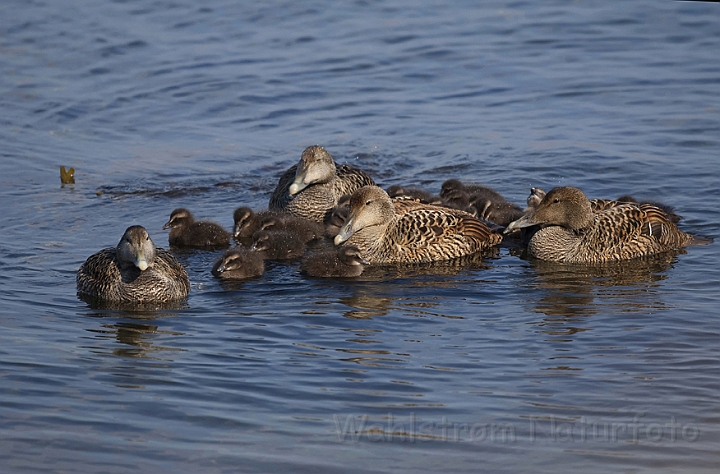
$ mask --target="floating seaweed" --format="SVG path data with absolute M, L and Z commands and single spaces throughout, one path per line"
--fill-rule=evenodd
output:
M 69 168 L 69 170 L 66 170 L 65 166 L 60 166 L 60 177 L 62 185 L 69 184 L 75 184 L 74 174 L 75 172 L 74 168 Z

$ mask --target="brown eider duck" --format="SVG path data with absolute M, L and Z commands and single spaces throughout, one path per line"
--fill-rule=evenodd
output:
M 345 242 L 358 248 L 363 258 L 373 264 L 400 263 L 419 263 L 446 260 L 475 253 L 498 243 L 502 240 L 502 236 L 492 231 L 486 224 L 467 213 L 454 209 L 404 201 L 393 202 L 384 190 L 376 186 L 365 186 L 352 195 L 350 201 L 350 215 L 334 240 L 335 244 L 339 245 Z
M 528 254 L 543 260 L 571 263 L 593 263 L 625 260 L 681 248 L 689 245 L 709 243 L 707 239 L 696 237 L 679 230 L 665 211 L 651 204 L 626 203 L 618 202 L 602 210 L 597 210 L 581 190 L 573 187 L 559 187 L 548 192 L 536 207 L 508 226 L 505 232 L 534 225 L 543 226 L 532 237 L 528 245 Z
M 156 248 L 143 226 L 131 226 L 126 230 L 117 246 L 104 249 L 89 257 L 79 270 L 76 279 L 78 296 L 114 303 L 161 303 L 180 300 L 188 295 L 190 286 L 187 272 L 179 262 L 169 253 L 161 248 Z
M 309 146 L 302 154 L 300 162 L 289 169 L 282 175 L 269 203 L 269 210 L 281 210 L 296 216 L 307 218 L 316 222 L 323 223 L 328 214 L 338 203 L 341 198 L 366 185 L 374 185 L 373 180 L 365 173 L 359 169 L 348 165 L 336 165 L 331 155 L 322 146 Z

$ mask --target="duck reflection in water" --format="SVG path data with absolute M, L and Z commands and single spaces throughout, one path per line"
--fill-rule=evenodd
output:
M 182 334 L 161 329 L 155 322 L 162 318 L 174 316 L 176 312 L 156 311 L 146 309 L 144 310 L 113 311 L 96 313 L 89 315 L 95 318 L 122 317 L 132 318 L 132 322 L 122 321 L 110 324 L 103 324 L 98 328 L 90 328 L 86 330 L 95 334 L 95 337 L 101 340 L 115 340 L 112 348 L 103 345 L 97 352 L 127 358 L 161 359 L 168 360 L 167 356 L 161 358 L 160 354 L 183 350 L 178 348 L 158 345 L 155 341 L 159 337 L 166 335 L 180 335 Z
M 383 316 L 387 315 L 391 308 L 394 299 L 388 297 L 378 296 L 382 292 L 369 289 L 365 291 L 359 291 L 349 297 L 340 298 L 339 301 L 343 304 L 353 309 L 345 312 L 344 317 L 351 319 L 371 319 L 375 317 Z
M 590 316 L 602 310 L 623 313 L 643 311 L 650 309 L 664 309 L 665 305 L 660 296 L 658 283 L 666 278 L 665 272 L 673 265 L 678 254 L 685 252 L 681 250 L 631 260 L 597 265 L 563 264 L 533 259 L 532 268 L 536 274 L 535 283 L 531 286 L 541 291 L 542 296 L 534 302 L 536 312 L 554 316 L 570 317 L 583 316 Z M 552 320 L 565 326 L 569 320 Z M 570 333 L 586 329 L 566 329 Z M 543 324 L 547 324 L 549 320 L 544 320 Z

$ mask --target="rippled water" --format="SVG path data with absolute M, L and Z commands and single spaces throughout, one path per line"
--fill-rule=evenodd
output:
M 717 238 L 720 164 L 720 22 L 717 5 L 687 2 L 416 2 L 402 1 L 312 2 L 16 1 L 0 5 L 0 191 L 0 462 L 3 472 L 519 472 L 717 472 L 719 464 L 718 244 L 597 269 L 525 261 L 508 248 L 468 264 L 371 271 L 361 279 L 329 281 L 301 277 L 295 264 L 272 264 L 264 277 L 236 285 L 219 284 L 208 271 L 218 252 L 178 253 L 191 274 L 192 290 L 186 306 L 158 311 L 94 310 L 75 297 L 75 271 L 89 254 L 116 243 L 127 225 L 144 224 L 159 245 L 167 244 L 161 227 L 174 207 L 184 206 L 230 227 L 234 206 L 264 207 L 278 177 L 309 144 L 323 144 L 339 162 L 363 167 L 382 185 L 420 184 L 437 193 L 444 179 L 459 178 L 491 185 L 515 202 L 523 203 L 530 186 L 576 185 L 592 197 L 611 198 L 627 193 L 671 203 L 684 218 L 684 230 Z M 58 166 L 75 167 L 77 184 L 60 186 Z

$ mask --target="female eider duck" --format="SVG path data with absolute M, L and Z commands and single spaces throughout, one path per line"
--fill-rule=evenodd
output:
M 220 257 L 215 262 L 211 272 L 215 277 L 225 280 L 239 280 L 262 276 L 265 268 L 263 254 L 259 252 L 254 252 L 242 247 L 237 247 L 227 251 Z
M 475 253 L 498 243 L 502 240 L 502 236 L 494 232 L 483 222 L 463 211 L 437 206 L 409 203 L 401 201 L 394 203 L 383 189 L 376 186 L 365 186 L 352 195 L 350 201 L 350 215 L 334 240 L 335 244 L 339 245 L 345 242 L 358 248 L 363 258 L 373 264 L 402 263 L 419 263 L 446 260 Z M 400 212 L 396 212 L 396 207 L 401 208 Z
M 171 254 L 161 248 L 156 248 L 143 226 L 131 226 L 126 230 L 117 247 L 105 249 L 89 257 L 79 270 L 76 277 L 78 296 L 115 303 L 161 303 L 180 300 L 188 295 L 190 286 L 187 272 Z
M 316 222 L 323 223 L 328 214 L 338 203 L 343 196 L 350 194 L 365 185 L 374 185 L 373 180 L 363 171 L 348 165 L 336 165 L 331 155 L 322 146 L 309 146 L 302 154 L 300 162 L 289 169 L 284 173 L 271 197 L 269 205 L 269 210 L 282 210 L 296 216 L 307 218 Z
M 214 249 L 226 247 L 230 246 L 230 233 L 217 224 L 212 222 L 196 222 L 190 211 L 184 208 L 179 208 L 172 211 L 169 221 L 163 226 L 163 230 L 170 229 L 169 236 L 169 245 L 177 247 L 185 247 Z
M 299 268 L 301 272 L 310 276 L 327 278 L 332 277 L 343 278 L 356 277 L 361 275 L 364 269 L 364 265 L 369 263 L 362 258 L 359 249 L 353 246 L 343 246 L 338 249 L 329 250 L 311 253 L 305 256 L 301 262 Z
M 523 217 L 509 224 L 505 232 L 534 225 L 543 226 L 532 237 L 528 245 L 528 254 L 543 260 L 571 263 L 594 263 L 625 260 L 681 248 L 689 245 L 708 243 L 702 238 L 695 237 L 679 230 L 665 211 L 651 204 L 626 203 L 618 202 L 604 209 L 592 204 L 581 190 L 573 187 L 559 187 L 548 192 L 534 209 L 530 209 Z

